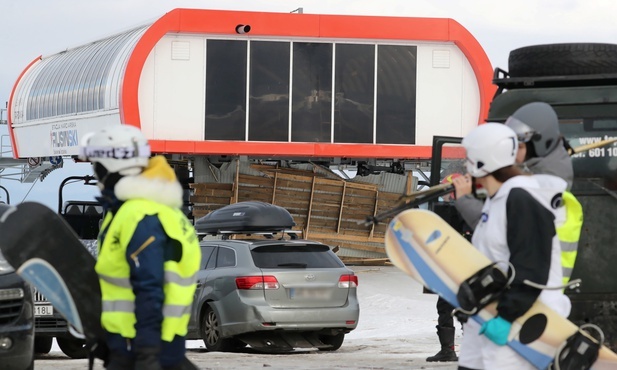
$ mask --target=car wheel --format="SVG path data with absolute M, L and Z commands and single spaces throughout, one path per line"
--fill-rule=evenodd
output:
M 319 338 L 322 343 L 330 345 L 332 347 L 329 347 L 319 348 L 320 351 L 335 351 L 339 349 L 342 345 L 344 340 L 345 334 L 346 333 L 338 333 L 340 334 L 332 335 L 323 335 L 319 336 Z
M 58 345 L 64 354 L 74 359 L 80 359 L 87 358 L 89 353 L 88 349 L 86 348 L 86 344 L 84 340 L 73 338 L 56 338 Z
M 235 339 L 231 338 L 221 338 L 221 333 L 220 320 L 212 308 L 208 307 L 202 319 L 200 330 L 205 346 L 208 351 L 228 352 L 237 348 Z
M 50 351 L 52 347 L 53 337 L 44 337 L 36 336 L 34 342 L 34 352 L 37 354 L 48 354 Z

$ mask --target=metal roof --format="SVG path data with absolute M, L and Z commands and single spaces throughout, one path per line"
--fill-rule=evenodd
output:
M 42 58 L 40 62 L 35 64 L 18 87 L 15 93 L 16 106 L 12 122 L 18 124 L 28 120 L 75 114 L 101 110 L 119 109 L 119 94 L 124 73 L 129 56 L 135 45 L 148 26 L 144 26 L 82 46 Z

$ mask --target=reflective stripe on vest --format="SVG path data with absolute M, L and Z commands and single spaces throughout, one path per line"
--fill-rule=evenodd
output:
M 563 274 L 563 282 L 567 283 L 571 276 L 576 258 L 579 241 L 583 223 L 583 211 L 580 202 L 576 199 L 572 193 L 564 191 L 562 195 L 566 213 L 566 217 L 565 221 L 561 226 L 557 228 L 557 234 L 560 241 L 561 249 L 561 263 Z
M 101 316 L 101 323 L 108 332 L 119 334 L 126 338 L 134 338 L 136 334 L 135 327 L 136 320 L 134 303 L 135 299 L 130 281 L 130 267 L 126 254 L 126 250 L 140 221 L 148 215 L 156 215 L 169 238 L 180 242 L 182 248 L 181 261 L 164 261 L 164 288 L 165 295 L 162 309 L 163 321 L 161 325 L 161 339 L 169 342 L 177 335 L 182 336 L 186 335 L 195 286 L 196 276 L 201 258 L 201 253 L 197 237 L 192 224 L 180 210 L 170 208 L 145 199 L 135 199 L 125 202 L 115 215 L 107 214 L 101 228 L 101 235 L 105 235 L 105 240 L 99 240 L 99 253 L 96 268 L 101 286 L 103 312 Z

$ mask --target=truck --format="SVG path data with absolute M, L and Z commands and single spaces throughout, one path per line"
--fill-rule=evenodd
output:
M 583 43 L 562 43 L 560 44 L 532 45 L 510 51 L 508 62 L 508 71 L 498 68 L 494 69 L 493 82 L 498 88 L 489 107 L 488 122 L 503 122 L 522 105 L 533 102 L 546 102 L 554 108 L 559 118 L 561 133 L 571 146 L 575 147 L 617 137 L 617 44 Z M 617 145 L 611 144 L 577 154 L 572 157 L 575 177 L 572 192 L 583 205 L 584 222 L 572 279 L 582 279 L 579 289 L 566 291 L 572 302 L 570 320 L 579 325 L 586 323 L 596 324 L 604 331 L 606 344 L 614 350 L 617 346 L 617 277 L 614 265 L 617 260 L 617 229 L 614 225 L 617 214 Z

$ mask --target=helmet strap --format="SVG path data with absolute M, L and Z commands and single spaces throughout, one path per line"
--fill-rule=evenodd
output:
M 117 172 L 112 173 L 107 170 L 100 162 L 94 162 L 94 169 L 95 175 L 101 185 L 102 185 L 103 189 L 107 189 L 113 191 L 116 184 L 123 176 Z
M 535 149 L 535 144 L 531 141 L 526 143 L 525 142 L 526 150 L 525 161 L 526 161 L 532 158 L 538 157 L 537 153 Z

